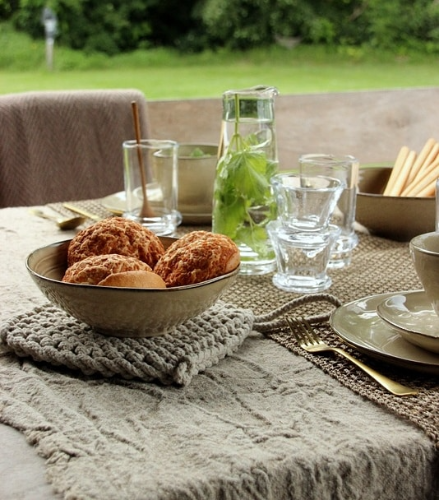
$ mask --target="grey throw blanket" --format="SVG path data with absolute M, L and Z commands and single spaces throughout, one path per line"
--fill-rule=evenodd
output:
M 71 91 L 33 92 L 0 96 L 0 207 L 37 205 L 64 200 L 98 198 L 123 189 L 123 166 L 122 141 L 135 138 L 131 106 L 132 100 L 138 103 L 143 138 L 147 136 L 146 100 L 140 90 L 121 90 Z

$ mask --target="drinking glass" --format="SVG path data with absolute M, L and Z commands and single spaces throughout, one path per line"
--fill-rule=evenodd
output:
M 178 194 L 178 162 L 177 157 L 178 145 L 175 141 L 165 140 L 141 140 L 139 144 L 133 140 L 123 142 L 124 164 L 124 177 L 126 200 L 126 206 L 124 217 L 133 220 L 150 229 L 158 235 L 173 235 L 182 220 L 181 213 L 177 210 Z
M 298 231 L 284 225 L 279 220 L 268 223 L 267 228 L 276 254 L 277 270 L 273 277 L 273 284 L 278 288 L 287 292 L 306 293 L 315 293 L 323 291 L 330 287 L 332 281 L 327 272 L 328 264 L 333 244 L 340 234 L 340 229 L 334 225 L 329 225 L 324 228 L 312 231 Z
M 300 173 L 307 175 L 321 175 L 328 176 L 339 179 L 346 185 L 343 190 L 331 217 L 331 223 L 337 225 L 341 230 L 340 235 L 334 246 L 330 260 L 328 264 L 329 268 L 342 268 L 350 264 L 353 250 L 358 245 L 358 237 L 354 231 L 359 165 L 358 160 L 352 156 L 348 155 L 344 156 L 338 156 L 327 154 L 307 154 L 300 156 L 299 161 Z
M 312 176 L 286 172 L 274 176 L 271 183 L 273 188 L 277 207 L 277 217 L 284 225 L 296 230 L 310 231 L 322 229 L 328 225 L 331 216 L 344 187 L 343 181 L 326 176 Z
M 331 285 L 331 279 L 326 272 L 334 243 L 338 238 L 341 231 L 337 226 L 330 224 L 330 219 L 333 211 L 344 187 L 344 183 L 338 179 L 325 176 L 309 176 L 286 172 L 273 177 L 272 184 L 277 206 L 277 219 L 266 226 L 276 255 L 277 271 L 273 277 L 273 284 L 279 289 L 290 292 L 303 293 L 313 293 L 325 290 Z

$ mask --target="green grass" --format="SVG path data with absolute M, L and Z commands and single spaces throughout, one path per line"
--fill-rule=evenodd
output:
M 123 55 L 112 58 L 96 54 L 88 55 L 72 51 L 55 45 L 53 71 L 46 67 L 44 41 L 33 41 L 24 35 L 16 33 L 8 25 L 0 24 L 0 94 L 33 90 L 47 90 L 113 88 L 136 88 L 142 90 L 149 99 L 168 99 L 218 97 L 227 89 L 242 88 L 258 84 L 274 85 L 284 94 L 413 87 L 426 87 L 439 86 L 439 56 L 415 53 L 394 54 L 349 48 L 328 50 L 322 47 L 299 46 L 292 50 L 276 47 L 254 50 L 247 53 L 230 53 L 226 51 L 189 55 L 182 55 L 169 50 L 159 49 Z

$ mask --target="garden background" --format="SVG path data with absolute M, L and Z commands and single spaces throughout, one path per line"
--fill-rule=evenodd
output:
M 383 88 L 439 86 L 439 0 L 117 0 L 111 1 L 89 0 L 0 0 L 0 93 L 55 89 L 92 88 L 139 88 L 150 99 L 173 99 L 199 97 L 220 97 L 225 90 L 263 84 L 276 86 L 282 94 Z M 57 25 L 51 68 L 47 63 L 45 31 L 42 16 L 44 7 L 56 14 Z

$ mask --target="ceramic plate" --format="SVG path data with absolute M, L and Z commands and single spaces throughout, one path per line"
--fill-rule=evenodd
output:
M 119 192 L 114 194 L 107 196 L 101 199 L 101 203 L 107 210 L 115 215 L 122 215 L 125 209 L 125 192 Z M 182 213 L 183 220 L 183 224 L 196 225 L 210 225 L 212 220 L 211 214 L 196 214 Z
M 331 315 L 330 324 L 336 333 L 349 344 L 364 353 L 390 363 L 407 368 L 429 373 L 439 374 L 439 355 L 427 351 L 408 342 L 402 338 L 396 330 L 379 317 L 376 307 L 385 300 L 395 295 L 395 293 L 388 293 L 362 298 L 344 305 L 335 310 Z
M 101 199 L 101 204 L 109 211 L 115 215 L 122 215 L 125 209 L 125 192 L 119 192 L 114 194 L 109 195 Z
M 439 318 L 432 307 L 424 291 L 416 291 L 412 292 L 402 292 L 394 295 L 386 299 L 377 306 L 377 313 L 382 319 L 398 330 L 398 331 L 406 340 L 426 349 L 434 352 L 439 353 Z

